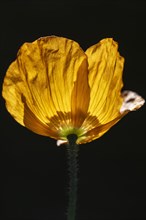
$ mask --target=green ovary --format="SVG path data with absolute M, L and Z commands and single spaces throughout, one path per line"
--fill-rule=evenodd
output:
M 59 133 L 60 139 L 65 140 L 67 140 L 67 136 L 71 134 L 76 134 L 78 138 L 76 143 L 78 144 L 80 141 L 86 138 L 86 133 L 84 129 L 78 128 L 68 127 L 66 128 L 62 128 Z

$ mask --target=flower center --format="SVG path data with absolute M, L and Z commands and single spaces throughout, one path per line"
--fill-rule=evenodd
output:
M 84 129 L 82 128 L 67 127 L 63 128 L 62 128 L 59 133 L 60 139 L 68 141 L 68 136 L 73 135 L 77 137 L 76 139 L 77 139 L 76 143 L 79 144 L 77 143 L 81 141 L 79 140 L 86 138 L 86 133 Z

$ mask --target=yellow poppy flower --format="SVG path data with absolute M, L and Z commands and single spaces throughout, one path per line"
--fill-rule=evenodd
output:
M 121 92 L 123 84 L 122 79 L 122 75 L 124 63 L 124 58 L 118 53 L 118 44 L 111 38 L 104 39 L 89 48 L 84 52 L 79 45 L 75 41 L 61 37 L 51 36 L 40 38 L 31 43 L 24 43 L 18 52 L 16 60 L 12 63 L 8 69 L 4 79 L 2 95 L 6 101 L 6 105 L 7 109 L 17 122 L 38 134 L 50 137 L 58 140 L 58 145 L 68 141 L 66 137 L 70 134 L 75 134 L 78 136 L 76 143 L 80 144 L 89 142 L 100 137 L 106 132 L 126 114 L 141 107 L 144 103 L 144 99 L 136 93 L 129 91 Z

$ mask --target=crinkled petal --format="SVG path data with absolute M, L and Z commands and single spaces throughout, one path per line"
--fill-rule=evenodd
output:
M 3 96 L 6 101 L 7 108 L 10 113 L 20 124 L 29 128 L 36 133 L 36 124 L 34 118 L 37 118 L 37 127 L 40 123 L 40 127 L 44 126 L 45 134 L 48 127 L 48 136 L 57 131 L 63 126 L 70 126 L 73 117 L 74 124 L 79 123 L 77 115 L 79 109 L 79 103 L 81 103 L 82 116 L 86 114 L 89 100 L 85 101 L 84 93 L 88 97 L 89 88 L 87 78 L 88 71 L 87 70 L 87 58 L 85 54 L 77 43 L 68 39 L 60 37 L 50 36 L 52 37 L 44 37 L 37 40 L 32 43 L 27 43 L 23 44 L 18 53 L 17 59 L 12 63 L 7 71 L 4 81 L 3 88 Z M 44 131 L 42 129 L 37 129 L 37 133 L 44 135 Z M 83 85 L 80 86 L 81 80 L 83 76 Z M 33 123 L 29 126 L 27 122 L 31 123 L 31 117 Z M 30 112 L 28 113 L 25 108 L 27 106 Z M 72 117 L 71 114 L 71 109 L 72 111 Z M 80 117 L 80 110 L 79 115 Z
M 91 89 L 90 94 L 90 102 L 88 112 L 89 116 L 96 116 L 95 119 L 98 120 L 99 125 L 108 123 L 116 118 L 120 115 L 120 109 L 123 100 L 121 94 L 121 89 L 123 85 L 122 79 L 122 75 L 124 62 L 124 58 L 119 55 L 118 50 L 118 46 L 116 42 L 110 38 L 102 40 L 97 44 L 87 49 L 86 53 L 88 58 L 89 68 L 89 84 Z M 92 129 L 96 126 L 92 125 L 95 124 L 94 117 L 92 122 L 90 119 L 91 127 L 88 129 Z M 83 125 L 84 127 L 88 126 L 89 122 L 89 118 L 87 118 Z
M 71 98 L 71 112 L 72 122 L 72 126 L 76 128 L 80 128 L 80 127 L 87 116 L 87 114 L 90 98 L 90 90 L 88 82 L 88 67 L 87 60 L 84 60 L 78 71 L 77 76 L 77 78 L 74 84 L 74 85 Z
M 36 117 L 32 111 L 31 111 L 27 105 L 24 98 L 24 114 L 23 121 L 25 126 L 32 131 L 38 134 L 40 134 L 44 136 L 48 136 L 52 138 L 58 139 L 59 137 L 57 130 L 51 128 L 51 127 L 44 123 Z
M 94 140 L 99 138 L 104 134 L 113 126 L 127 113 L 124 113 L 122 114 L 113 120 L 105 124 L 100 124 L 102 125 L 97 124 L 97 126 L 96 126 L 92 129 L 90 130 L 85 134 L 83 139 L 79 139 L 81 140 L 77 143 L 80 144 L 82 144 L 93 141 Z
M 144 105 L 145 101 L 140 95 L 135 92 L 127 90 L 126 90 L 122 92 L 122 96 L 123 100 L 121 107 L 120 106 L 119 116 L 109 122 L 105 124 L 100 124 L 96 118 L 93 118 L 95 119 L 91 121 L 92 118 L 88 118 L 88 130 L 84 136 L 84 137 L 79 139 L 78 143 L 81 144 L 93 141 L 94 140 L 99 138 L 105 133 L 130 111 L 135 111 L 142 107 Z M 93 129 L 89 130 L 90 124 L 92 124 L 93 125 Z M 94 124 L 93 123 L 94 120 Z
M 84 143 L 89 142 L 100 137 L 110 129 L 114 125 L 125 115 L 130 111 L 136 110 L 141 107 L 144 103 L 144 99 L 136 93 L 130 91 L 126 91 L 121 94 L 122 85 L 123 87 L 122 77 L 124 62 L 124 58 L 119 55 L 118 49 L 118 45 L 112 38 L 108 38 L 102 40 L 97 44 L 87 49 L 86 53 L 88 57 L 89 69 L 89 86 L 91 87 L 90 96 L 90 102 L 88 112 L 89 114 L 82 126 L 86 131 L 86 134 L 84 134 L 84 138 L 80 139 L 78 143 Z

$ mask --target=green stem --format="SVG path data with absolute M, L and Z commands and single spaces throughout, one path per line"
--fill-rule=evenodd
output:
M 68 161 L 69 179 L 69 188 L 68 197 L 69 195 L 68 201 L 67 218 L 67 220 L 75 220 L 76 215 L 76 211 L 77 195 L 77 185 L 78 179 L 77 175 L 78 171 L 78 145 L 76 143 L 77 136 L 73 134 L 71 135 L 69 135 L 68 138 L 67 151 Z

